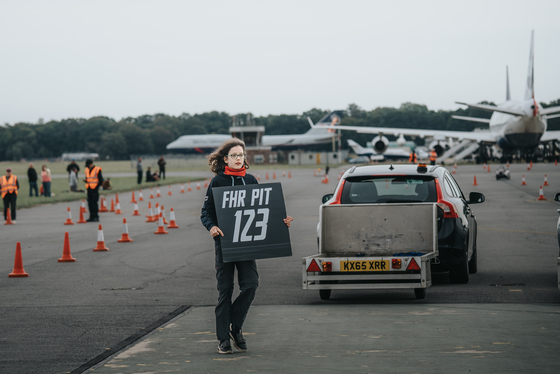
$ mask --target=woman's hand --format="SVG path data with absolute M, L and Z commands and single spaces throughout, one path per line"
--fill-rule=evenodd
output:
M 289 216 L 283 220 L 285 224 L 289 227 L 290 227 L 291 223 L 293 220 L 294 219 L 290 216 Z
M 210 229 L 210 235 L 211 233 L 212 237 L 215 237 L 219 235 L 224 236 L 223 232 L 216 226 L 215 226 Z

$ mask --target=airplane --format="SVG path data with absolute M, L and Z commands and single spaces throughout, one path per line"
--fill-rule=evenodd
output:
M 409 160 L 410 152 L 405 150 L 401 148 L 393 148 L 389 147 L 383 152 L 378 152 L 373 148 L 363 147 L 353 140 L 349 139 L 348 138 L 347 142 L 350 147 L 357 156 L 368 156 L 372 161 L 395 160 Z M 428 158 L 429 156 L 427 152 L 419 148 L 415 148 L 415 152 L 420 159 Z
M 494 144 L 503 150 L 505 154 L 509 154 L 515 150 L 522 150 L 526 152 L 533 152 L 541 142 L 560 141 L 560 131 L 547 131 L 547 119 L 560 117 L 560 106 L 544 108 L 535 100 L 534 89 L 534 50 L 533 46 L 534 32 L 532 32 L 530 49 L 529 66 L 525 96 L 523 101 L 512 101 L 509 86 L 509 79 L 507 75 L 506 101 L 498 106 L 457 102 L 457 104 L 492 112 L 491 119 L 457 116 L 451 116 L 456 119 L 487 123 L 489 124 L 489 130 L 475 131 L 452 131 L 430 130 L 399 128 L 371 127 L 345 126 L 336 126 L 340 130 L 352 130 L 361 133 L 379 134 L 376 140 L 386 134 L 392 134 L 400 138 L 404 135 L 408 136 L 431 137 L 435 140 L 428 148 L 435 149 L 439 157 L 446 151 L 439 143 L 448 139 L 451 143 L 454 138 L 459 141 L 468 140 L 482 144 Z M 378 151 L 386 147 L 386 142 L 373 140 L 372 145 Z
M 332 111 L 315 124 L 311 122 L 312 128 L 303 134 L 277 135 L 262 135 L 262 146 L 271 147 L 275 149 L 279 149 L 300 148 L 305 146 L 331 143 L 336 134 L 333 125 L 337 127 L 340 123 L 340 111 Z M 168 150 L 178 149 L 203 153 L 207 153 L 211 152 L 217 148 L 225 141 L 232 138 L 232 135 L 218 134 L 207 134 L 203 135 L 185 135 L 180 137 L 166 146 Z

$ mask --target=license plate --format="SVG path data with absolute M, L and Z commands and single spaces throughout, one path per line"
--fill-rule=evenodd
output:
M 355 271 L 359 272 L 376 271 L 390 271 L 390 260 L 366 260 L 362 261 L 340 261 L 340 271 Z

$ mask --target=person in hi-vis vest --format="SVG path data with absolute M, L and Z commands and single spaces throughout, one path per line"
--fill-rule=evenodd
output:
M 101 168 L 94 165 L 92 160 L 88 159 L 85 163 L 86 167 L 85 171 L 86 177 L 85 181 L 86 185 L 88 204 L 90 215 L 88 222 L 98 222 L 99 220 L 98 210 L 99 210 L 98 204 L 99 196 L 99 188 L 103 182 L 103 176 L 102 178 Z
M 409 162 L 411 163 L 415 163 L 413 164 L 417 163 L 417 156 L 414 150 L 412 149 L 410 154 L 409 157 Z
M 8 207 L 10 208 L 11 218 L 12 222 L 15 223 L 16 215 L 16 204 L 19 186 L 19 182 L 16 175 L 13 175 L 11 168 L 6 168 L 6 174 L 0 179 L 1 191 L 4 207 L 4 219 L 7 220 L 7 211 Z
M 429 158 L 432 166 L 436 164 L 437 157 L 437 153 L 434 148 L 430 151 Z

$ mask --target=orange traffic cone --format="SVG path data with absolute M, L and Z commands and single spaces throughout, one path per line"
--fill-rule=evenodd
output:
M 122 238 L 117 241 L 120 242 L 134 242 L 132 241 L 134 240 L 129 237 L 128 228 L 126 220 L 126 218 L 123 218 L 123 232 L 121 237 Z
M 77 260 L 76 259 L 72 257 L 70 249 L 69 236 L 68 232 L 65 232 L 64 244 L 63 249 L 63 253 L 62 257 L 57 261 L 60 262 L 74 262 Z
M 490 167 L 490 165 L 487 165 L 487 172 L 491 172 Z
M 545 196 L 544 198 L 543 187 L 541 186 L 540 185 L 539 196 L 537 200 L 546 200 Z
M 172 196 L 171 185 L 168 185 L 169 190 L 167 195 L 170 196 Z
M 197 190 L 200 190 L 201 189 L 200 182 L 197 182 L 197 188 L 196 186 Z
M 7 212 L 6 217 L 7 217 L 5 222 L 4 225 L 12 225 L 14 224 L 11 219 L 11 217 L 10 208 L 7 208 Z
M 13 272 L 9 274 L 9 277 L 28 277 L 29 275 L 30 274 L 26 273 L 23 267 L 22 255 L 21 244 L 22 243 L 18 242 L 16 244 L 16 249 L 14 267 Z
M 97 247 L 92 250 L 95 251 L 109 251 L 109 248 L 106 247 L 104 241 L 104 237 L 102 229 L 102 225 L 100 223 L 98 230 Z
M 545 174 L 544 178 L 544 182 L 543 186 L 549 186 L 548 180 L 547 179 L 547 175 Z
M 66 225 L 74 225 L 74 223 L 72 221 L 70 207 L 68 207 L 67 210 L 67 218 L 65 223 L 63 224 Z
M 530 166 L 532 170 L 533 165 L 532 161 L 530 161 Z
M 509 161 L 506 163 L 506 167 L 509 169 L 510 166 Z
M 266 176 L 266 180 L 270 179 L 269 178 L 269 175 L 267 171 Z
M 474 179 L 473 186 L 478 186 L 476 175 L 475 174 Z
M 276 174 L 277 173 L 273 172 L 273 179 L 276 179 Z
M 286 175 L 286 174 L 285 170 L 282 170 L 282 177 L 285 177 Z
M 106 204 L 106 199 L 103 197 L 102 196 L 100 203 L 101 206 L 98 212 L 103 213 L 108 212 L 108 210 Z
M 532 167 L 532 166 L 530 163 L 527 167 L 527 170 L 530 171 Z
M 153 188 L 151 188 L 151 191 L 149 199 L 150 197 L 150 199 L 154 199 L 153 190 Z
M 149 211 L 147 217 L 146 215 L 147 219 L 146 222 L 153 222 L 153 213 L 151 205 L 151 202 L 149 202 Z
M 204 188 L 208 188 L 208 179 L 205 179 L 205 181 Z
M 166 221 L 164 207 L 162 204 L 161 209 L 160 211 L 163 219 L 163 223 L 166 224 L 168 224 L 167 219 Z
M 139 194 L 139 201 L 144 201 L 142 192 L 140 189 Z
M 116 207 L 115 215 L 116 214 L 118 215 L 123 214 L 121 210 L 120 203 L 121 202 L 117 202 Z
M 114 201 L 115 200 L 111 199 L 111 207 L 109 211 L 110 212 L 115 212 L 115 208 Z
M 85 199 L 82 199 L 81 206 L 82 210 L 84 214 L 88 212 L 86 208 L 86 206 Z
M 158 228 L 156 232 L 153 233 L 155 234 L 168 234 L 168 231 L 165 230 L 162 215 L 162 213 L 160 213 L 158 223 Z
M 161 197 L 159 185 L 156 190 L 157 194 L 156 192 L 156 197 Z
M 526 182 L 524 174 L 522 177 L 522 181 L 521 185 L 526 185 Z
M 288 174 L 288 178 L 291 178 L 291 171 L 289 171 Z
M 191 186 L 190 180 L 188 183 L 188 187 L 187 191 L 190 192 L 192 191 Z
M 132 215 L 135 216 L 141 216 L 141 215 L 138 210 L 138 205 L 136 202 L 134 205 L 134 211 Z
M 137 203 L 137 202 L 135 199 L 134 189 L 132 192 L 132 198 L 131 203 Z
M 184 186 L 183 182 L 181 185 L 181 188 L 180 193 L 183 194 L 185 193 Z
M 486 163 L 484 163 L 483 166 L 484 170 L 486 170 Z
M 169 229 L 179 228 L 177 224 L 176 223 L 175 218 L 175 214 L 173 208 L 171 208 L 170 211 L 170 218 L 169 225 L 166 227 Z
M 80 207 L 80 212 L 78 224 L 87 223 L 87 222 L 84 218 L 85 209 L 84 207 Z
M 259 182 L 261 178 L 260 177 L 260 173 L 257 173 L 257 179 Z

